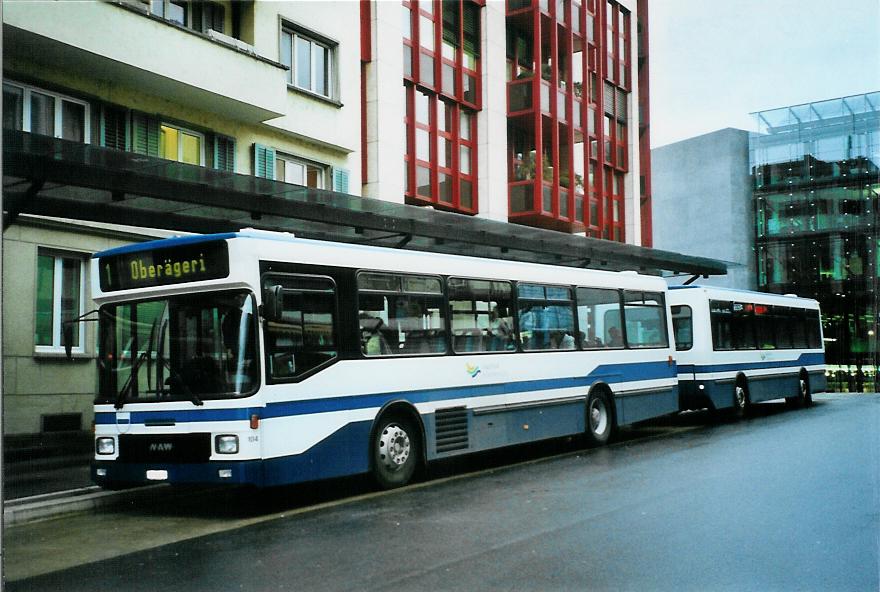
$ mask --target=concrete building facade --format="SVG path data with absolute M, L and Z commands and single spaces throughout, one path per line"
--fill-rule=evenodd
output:
M 656 248 L 719 259 L 728 263 L 728 275 L 699 280 L 703 284 L 753 290 L 757 288 L 754 223 L 754 204 L 749 167 L 749 133 L 743 130 L 727 128 L 653 149 L 651 153 L 652 162 L 654 242 Z M 669 279 L 674 284 L 685 282 L 687 277 Z

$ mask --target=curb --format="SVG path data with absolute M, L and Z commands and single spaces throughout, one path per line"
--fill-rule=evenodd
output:
M 19 525 L 48 519 L 72 513 L 92 512 L 100 508 L 132 502 L 171 492 L 171 486 L 160 484 L 122 491 L 106 491 L 97 486 L 92 486 L 76 489 L 21 498 L 4 502 L 3 519 L 5 526 Z

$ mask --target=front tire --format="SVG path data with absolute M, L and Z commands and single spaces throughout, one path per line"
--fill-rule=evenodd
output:
M 614 430 L 614 417 L 608 394 L 601 390 L 594 390 L 588 395 L 586 406 L 586 437 L 589 445 L 594 446 L 600 446 L 605 444 L 609 441 Z
M 408 418 L 397 415 L 389 415 L 382 417 L 372 438 L 371 451 L 373 470 L 373 476 L 377 484 L 383 489 L 391 489 L 404 486 L 410 481 L 419 462 L 421 451 L 421 445 L 419 433 L 413 422 Z

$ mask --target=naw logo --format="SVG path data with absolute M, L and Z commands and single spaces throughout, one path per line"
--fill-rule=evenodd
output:
M 465 367 L 467 372 L 472 378 L 476 378 L 477 375 L 480 374 L 481 370 L 479 366 L 467 363 Z

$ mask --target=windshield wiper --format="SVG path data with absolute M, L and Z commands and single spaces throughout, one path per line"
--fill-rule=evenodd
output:
M 120 390 L 117 396 L 114 408 L 118 410 L 124 406 L 128 393 L 132 388 L 135 383 L 135 379 L 139 369 L 145 359 L 149 358 L 150 351 L 146 350 L 139 355 L 132 365 L 130 374 L 126 382 Z

